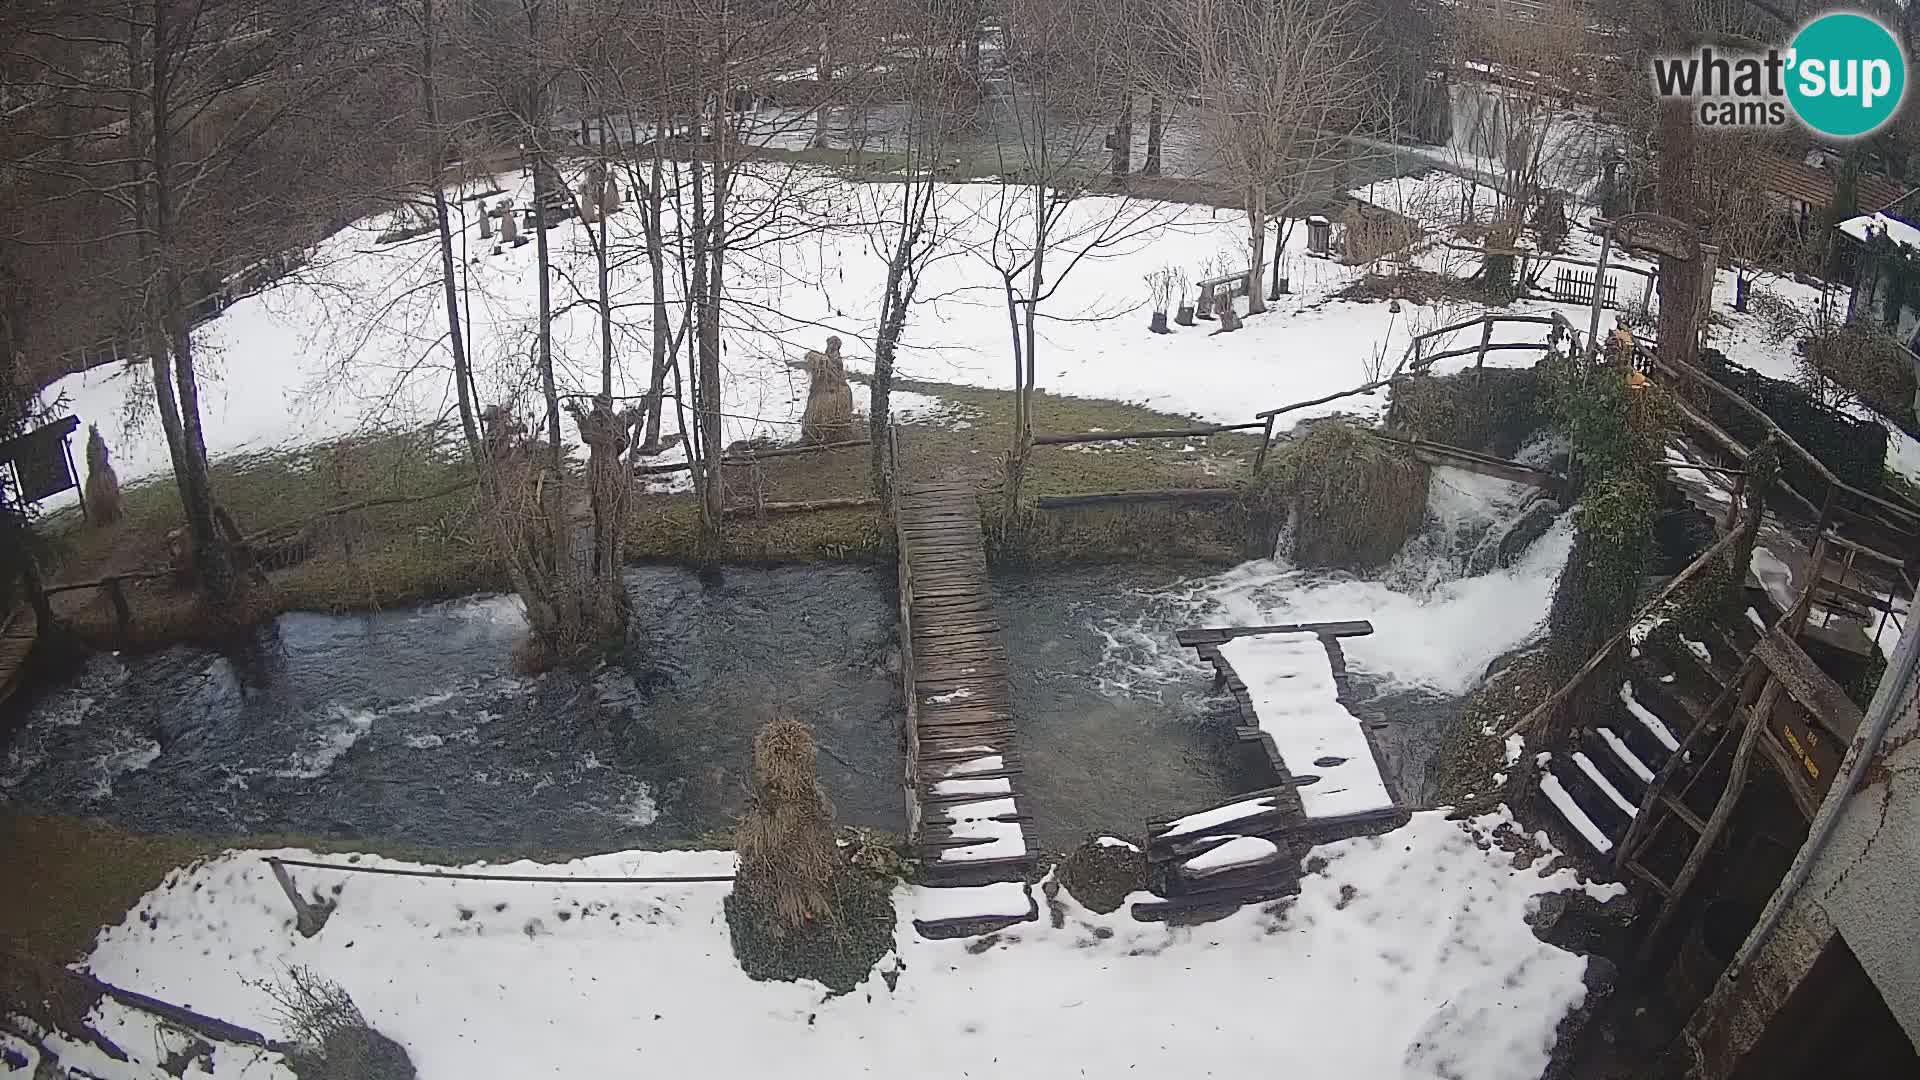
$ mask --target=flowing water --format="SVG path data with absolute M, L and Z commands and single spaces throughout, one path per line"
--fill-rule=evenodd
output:
M 486 597 L 364 616 L 284 615 L 247 650 L 223 654 L 182 647 L 142 656 L 97 655 L 66 683 L 44 690 L 0 756 L 0 803 L 104 818 L 132 828 L 217 835 L 280 833 L 425 846 L 457 855 L 558 854 L 689 842 L 729 824 L 743 803 L 753 730 L 779 709 L 815 724 L 821 778 L 844 823 L 902 827 L 894 575 L 882 568 L 731 569 L 709 580 L 675 568 L 635 568 L 626 578 L 636 615 L 626 649 L 593 671 L 515 675 L 509 656 L 525 625 L 513 598 Z M 1425 767 L 1440 734 L 1490 662 L 1537 635 L 1571 540 L 1564 516 L 1510 568 L 1464 577 L 1472 552 L 1517 519 L 1524 500 L 1512 484 L 1436 469 L 1427 527 L 1389 567 L 1368 577 L 1298 569 L 1277 558 L 1203 576 L 1165 568 L 1125 567 L 995 575 L 994 594 L 1009 648 L 1028 811 L 1049 847 L 1067 847 L 1095 830 L 1137 833 L 1146 820 L 1221 800 L 1244 785 L 1231 769 L 1228 703 L 1210 691 L 1211 671 L 1172 639 L 1181 626 L 1371 619 L 1376 633 L 1343 642 L 1361 717 L 1388 721 L 1379 738 L 1404 802 L 1429 801 Z

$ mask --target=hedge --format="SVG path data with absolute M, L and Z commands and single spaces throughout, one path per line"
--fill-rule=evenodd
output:
M 1756 406 L 1844 482 L 1866 492 L 1877 493 L 1883 485 L 1888 435 L 1878 421 L 1857 419 L 1815 400 L 1794 382 L 1771 378 L 1731 362 L 1716 350 L 1706 349 L 1699 354 L 1700 369 Z M 1687 386 L 1684 394 L 1722 428 L 1749 447 L 1756 446 L 1769 434 L 1763 424 L 1707 387 Z M 1825 497 L 1826 484 L 1799 455 L 1783 454 L 1781 473 L 1786 482 L 1818 505 Z

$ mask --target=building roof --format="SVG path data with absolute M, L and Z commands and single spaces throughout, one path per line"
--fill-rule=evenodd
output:
M 1756 164 L 1758 175 L 1768 191 L 1800 200 L 1816 207 L 1829 206 L 1833 200 L 1836 172 L 1808 165 L 1774 154 L 1762 154 Z M 1862 174 L 1856 180 L 1856 206 L 1878 210 L 1883 209 L 1902 197 L 1903 189 L 1889 178 Z
M 1894 243 L 1920 252 L 1920 228 L 1882 213 L 1856 216 L 1841 223 L 1837 227 L 1842 233 L 1862 242 L 1866 241 L 1868 228 L 1884 232 Z

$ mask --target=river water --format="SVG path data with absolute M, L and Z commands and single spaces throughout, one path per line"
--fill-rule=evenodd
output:
M 132 828 L 223 836 L 274 833 L 421 846 L 458 856 L 552 855 L 685 843 L 729 824 L 743 805 L 752 731 L 781 709 L 815 725 L 821 778 L 843 823 L 902 828 L 894 578 L 888 568 L 816 567 L 729 570 L 707 579 L 677 567 L 634 568 L 626 578 L 636 614 L 625 650 L 593 671 L 516 675 L 509 655 L 525 624 L 512 597 L 484 597 L 368 615 L 283 615 L 246 650 L 224 653 L 181 647 L 142 656 L 97 655 L 66 683 L 42 690 L 0 757 L 0 803 L 104 819 Z M 1008 643 L 1028 811 L 1043 842 L 1063 848 L 1096 831 L 1138 832 L 1146 820 L 1217 801 L 1245 787 L 1230 767 L 1227 701 L 1210 693 L 1211 671 L 1172 640 L 1181 626 L 1370 618 L 1376 634 L 1344 642 L 1362 718 L 1388 721 L 1379 737 L 1404 802 L 1429 801 L 1425 767 L 1440 732 L 1491 661 L 1537 634 L 1571 537 L 1564 518 L 1510 568 L 1463 577 L 1467 554 L 1515 517 L 1522 500 L 1511 484 L 1438 470 L 1426 530 L 1384 571 L 1365 577 L 1297 569 L 1280 560 L 1255 561 L 1218 574 L 1135 566 L 995 576 L 994 595 Z

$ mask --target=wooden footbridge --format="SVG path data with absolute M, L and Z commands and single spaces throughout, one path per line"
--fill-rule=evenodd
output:
M 992 603 L 975 488 L 968 482 L 956 480 L 901 488 L 896 497 L 903 685 L 907 716 L 905 780 L 909 839 L 923 863 L 928 883 L 942 887 L 940 910 L 916 923 L 924 934 L 942 936 L 1035 917 L 1038 910 L 1023 882 L 1038 852 L 1017 792 L 1021 768 L 1016 751 L 1006 649 Z
M 0 626 L 0 705 L 10 699 L 21 681 L 28 657 L 36 641 L 38 629 L 38 620 L 33 608 L 23 605 L 9 615 Z

